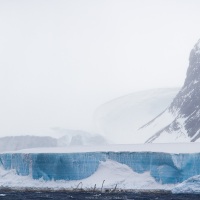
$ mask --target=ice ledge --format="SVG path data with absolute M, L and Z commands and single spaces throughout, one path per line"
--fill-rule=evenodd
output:
M 196 143 L 161 143 L 141 144 L 119 145 L 112 145 L 92 146 L 71 146 L 65 147 L 45 148 L 40 148 L 26 149 L 17 151 L 9 152 L 3 152 L 0 154 L 9 153 L 60 153 L 76 153 L 97 152 L 152 152 L 171 153 L 175 154 L 184 153 L 200 153 L 200 145 L 197 141 Z

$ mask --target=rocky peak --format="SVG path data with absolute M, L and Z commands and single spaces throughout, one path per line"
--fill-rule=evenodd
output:
M 183 87 L 189 86 L 189 84 L 194 84 L 200 80 L 200 40 L 199 40 L 192 50 L 191 49 L 189 60 L 189 66 L 188 68 L 186 77 L 185 82 Z
M 189 141 L 194 142 L 200 139 L 200 39 L 191 51 L 189 59 L 189 66 L 187 72 L 185 81 L 183 86 L 167 110 L 159 115 L 158 117 L 153 120 L 144 127 L 148 132 L 148 125 L 153 127 L 157 126 L 158 127 L 155 132 L 150 135 L 152 135 L 147 142 L 154 142 L 159 141 L 159 139 L 163 134 L 167 135 L 168 139 L 171 138 L 171 140 L 177 139 L 178 142 L 183 137 L 187 139 L 182 141 Z M 169 123 L 165 123 L 161 128 L 160 126 L 155 124 L 159 122 L 159 118 L 163 118 L 163 115 L 166 115 L 166 113 L 170 114 L 172 119 Z M 169 142 L 176 142 L 174 141 L 166 141 Z

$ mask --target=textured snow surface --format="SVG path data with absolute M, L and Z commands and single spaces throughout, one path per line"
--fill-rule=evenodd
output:
M 164 143 L 168 142 L 173 143 L 186 143 L 191 141 L 191 138 L 188 136 L 187 131 L 185 128 L 185 121 L 188 119 L 183 117 L 178 116 L 178 112 L 173 112 L 173 113 L 168 109 L 162 113 L 154 119 L 147 124 L 142 127 L 138 130 L 137 134 L 142 135 L 145 140 L 145 142 L 150 143 Z M 176 128 L 174 128 L 174 122 L 176 122 Z
M 191 140 L 188 136 L 187 130 L 186 130 L 184 125 L 185 123 L 186 118 L 182 117 L 183 118 L 177 118 L 176 121 L 177 124 L 176 125 L 180 128 L 176 130 L 173 130 L 172 132 L 172 126 L 169 127 L 169 131 L 163 131 L 161 135 L 154 140 L 153 142 L 162 143 L 168 141 L 172 142 L 173 143 L 179 142 L 179 143 L 183 142 L 184 143 L 190 142 Z
M 87 189 L 95 187 L 94 186 L 96 183 L 96 187 L 100 189 L 104 180 L 104 188 L 114 188 L 117 183 L 117 188 L 128 189 L 166 189 L 168 190 L 174 187 L 174 185 L 162 185 L 156 182 L 151 176 L 148 172 L 140 174 L 134 172 L 131 168 L 126 165 L 110 160 L 106 160 L 105 162 L 101 162 L 97 170 L 94 174 L 87 178 L 82 180 L 74 181 L 45 181 L 42 179 L 38 180 L 34 180 L 29 176 L 21 176 L 17 175 L 15 170 L 5 170 L 0 167 L 0 186 L 6 187 L 17 188 L 38 188 L 61 189 L 71 189 L 76 188 L 79 183 L 82 182 L 79 186 L 79 188 Z
M 166 127 L 171 123 L 172 123 L 174 119 L 174 115 L 167 110 L 166 110 L 158 117 L 154 119 L 146 125 L 145 126 L 140 128 L 137 133 L 138 135 L 142 135 L 142 139 L 146 140 L 145 141 L 145 142 L 149 142 L 150 139 L 151 141 L 152 136 L 154 139 L 154 134 L 157 133 L 165 127 Z M 161 142 L 165 143 L 169 141 L 167 137 L 168 137 L 168 133 L 166 138 L 166 136 L 160 139 L 160 143 Z M 142 142 L 142 141 L 143 140 L 139 141 Z M 176 142 L 175 140 L 174 142 Z M 156 136 L 157 138 L 157 135 Z
M 165 110 L 169 105 L 178 92 L 178 88 L 165 88 L 163 89 L 157 89 L 138 92 L 133 93 L 113 100 L 102 105 L 98 108 L 94 114 L 94 120 L 95 130 L 96 130 L 115 143 L 122 144 L 122 143 L 126 144 L 135 143 L 143 143 L 147 140 L 145 136 L 143 140 L 143 134 L 135 134 L 140 127 Z
M 200 193 L 200 175 L 199 175 L 192 177 L 185 181 L 175 186 L 172 190 L 173 193 Z

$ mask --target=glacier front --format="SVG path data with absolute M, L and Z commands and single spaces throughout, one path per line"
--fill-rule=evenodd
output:
M 52 180 L 81 180 L 91 176 L 96 172 L 100 164 L 105 161 L 110 160 L 127 166 L 135 172 L 141 174 L 148 172 L 153 177 L 156 182 L 163 184 L 174 184 L 183 182 L 189 178 L 200 174 L 200 153 L 195 151 L 192 153 L 186 153 L 182 150 L 182 153 L 174 153 L 170 152 L 170 148 L 178 148 L 179 144 L 173 145 L 160 145 L 140 145 L 130 146 L 130 148 L 122 148 L 124 147 L 115 145 L 111 148 L 100 150 L 91 149 L 90 151 L 86 150 L 82 152 L 70 151 L 66 150 L 66 152 L 63 151 L 57 152 L 51 149 L 50 153 L 46 151 L 35 152 L 30 150 L 18 152 L 9 152 L 0 154 L 0 165 L 6 170 L 16 170 L 16 174 L 23 176 L 30 176 L 34 179 L 43 179 L 47 181 Z M 156 149 L 168 149 L 168 152 L 156 152 Z M 190 146 L 185 145 L 185 149 L 190 148 L 191 144 L 187 144 Z M 180 146 L 183 149 L 184 145 Z

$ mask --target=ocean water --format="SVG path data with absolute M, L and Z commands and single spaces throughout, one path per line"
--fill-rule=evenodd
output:
M 198 200 L 200 199 L 200 195 L 196 194 L 174 194 L 163 192 L 165 193 L 140 192 L 134 193 L 136 192 L 130 192 L 110 193 L 88 192 L 37 192 L 32 192 L 6 191 L 0 191 L 0 199 L 5 200 L 55 200 L 73 200 L 71 199 L 78 200 L 88 200 L 92 199 L 99 200 L 110 200 L 114 199 L 119 200 Z

